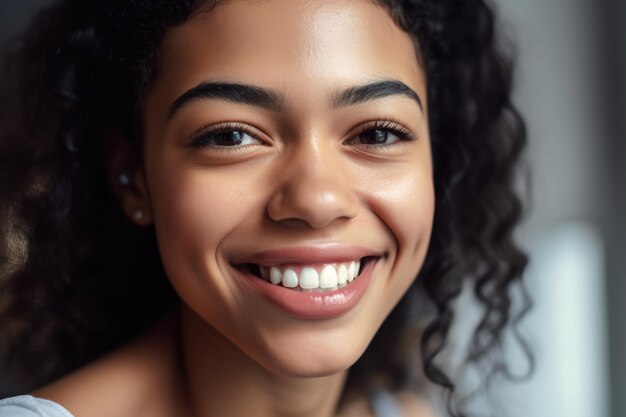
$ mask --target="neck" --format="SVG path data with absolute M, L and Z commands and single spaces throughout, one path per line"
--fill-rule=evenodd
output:
M 196 417 L 253 415 L 257 417 L 327 417 L 334 416 L 345 382 L 347 371 L 328 376 L 311 378 L 299 378 L 277 375 L 265 369 L 219 333 L 193 312 L 183 305 L 179 315 L 180 327 L 181 352 L 184 374 L 192 415 Z

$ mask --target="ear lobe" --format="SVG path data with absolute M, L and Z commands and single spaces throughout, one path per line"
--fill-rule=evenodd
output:
M 109 184 L 127 217 L 137 224 L 143 226 L 151 224 L 153 220 L 150 197 L 141 157 L 140 150 L 135 147 L 117 130 L 107 135 L 104 149 L 106 169 Z

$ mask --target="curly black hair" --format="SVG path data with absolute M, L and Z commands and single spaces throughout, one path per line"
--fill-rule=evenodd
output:
M 135 228 L 122 213 L 106 180 L 104 156 L 110 131 L 121 131 L 133 146 L 141 147 L 142 95 L 159 70 L 159 45 L 167 30 L 186 21 L 191 15 L 209 9 L 221 0 L 61 0 L 41 12 L 6 56 L 0 86 L 0 237 L 0 337 L 4 345 L 4 362 L 30 386 L 39 385 L 66 373 L 129 339 L 170 307 L 177 300 L 160 262 L 153 228 Z M 407 363 L 412 354 L 399 351 L 424 313 L 415 309 L 428 300 L 433 312 L 418 333 L 422 343 L 407 343 L 426 377 L 452 394 L 456 385 L 439 359 L 449 340 L 449 331 L 454 318 L 453 304 L 466 284 L 471 285 L 484 314 L 474 332 L 465 362 L 478 364 L 489 358 L 492 370 L 504 370 L 501 349 L 504 330 L 522 316 L 530 304 L 520 280 L 528 259 L 515 243 L 512 234 L 524 210 L 514 188 L 519 158 L 527 138 L 522 119 L 511 102 L 512 64 L 496 41 L 493 9 L 482 0 L 372 0 L 386 8 L 399 26 L 413 37 L 427 80 L 436 201 L 434 229 L 426 261 L 412 287 L 382 326 L 369 348 L 351 370 L 349 383 L 358 383 L 380 374 L 393 388 L 410 384 L 414 373 Z M 517 293 L 522 296 L 522 307 L 517 311 L 512 307 Z M 450 414 L 463 415 L 448 401 Z

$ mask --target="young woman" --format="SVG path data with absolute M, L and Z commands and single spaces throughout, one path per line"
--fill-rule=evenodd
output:
M 20 47 L 7 59 L 3 81 L 0 167 L 3 271 L 1 325 L 7 363 L 35 391 L 0 401 L 0 416 L 150 417 L 169 416 L 432 416 L 442 412 L 415 393 L 429 381 L 452 392 L 458 382 L 448 375 L 441 353 L 448 347 L 453 302 L 468 282 L 485 311 L 467 351 L 467 362 L 499 366 L 498 353 L 503 330 L 512 323 L 511 302 L 526 261 L 510 237 L 521 211 L 512 187 L 515 164 L 524 142 L 523 124 L 510 102 L 510 65 L 495 46 L 492 11 L 480 0 L 262 0 L 187 1 L 63 0 L 43 11 L 29 28 Z M 452 400 L 448 412 L 460 415 Z

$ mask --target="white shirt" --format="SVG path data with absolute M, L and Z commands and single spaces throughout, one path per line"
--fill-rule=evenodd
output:
M 30 395 L 20 395 L 0 400 L 0 417 L 74 417 L 72 414 L 59 404 L 50 400 L 34 397 Z

